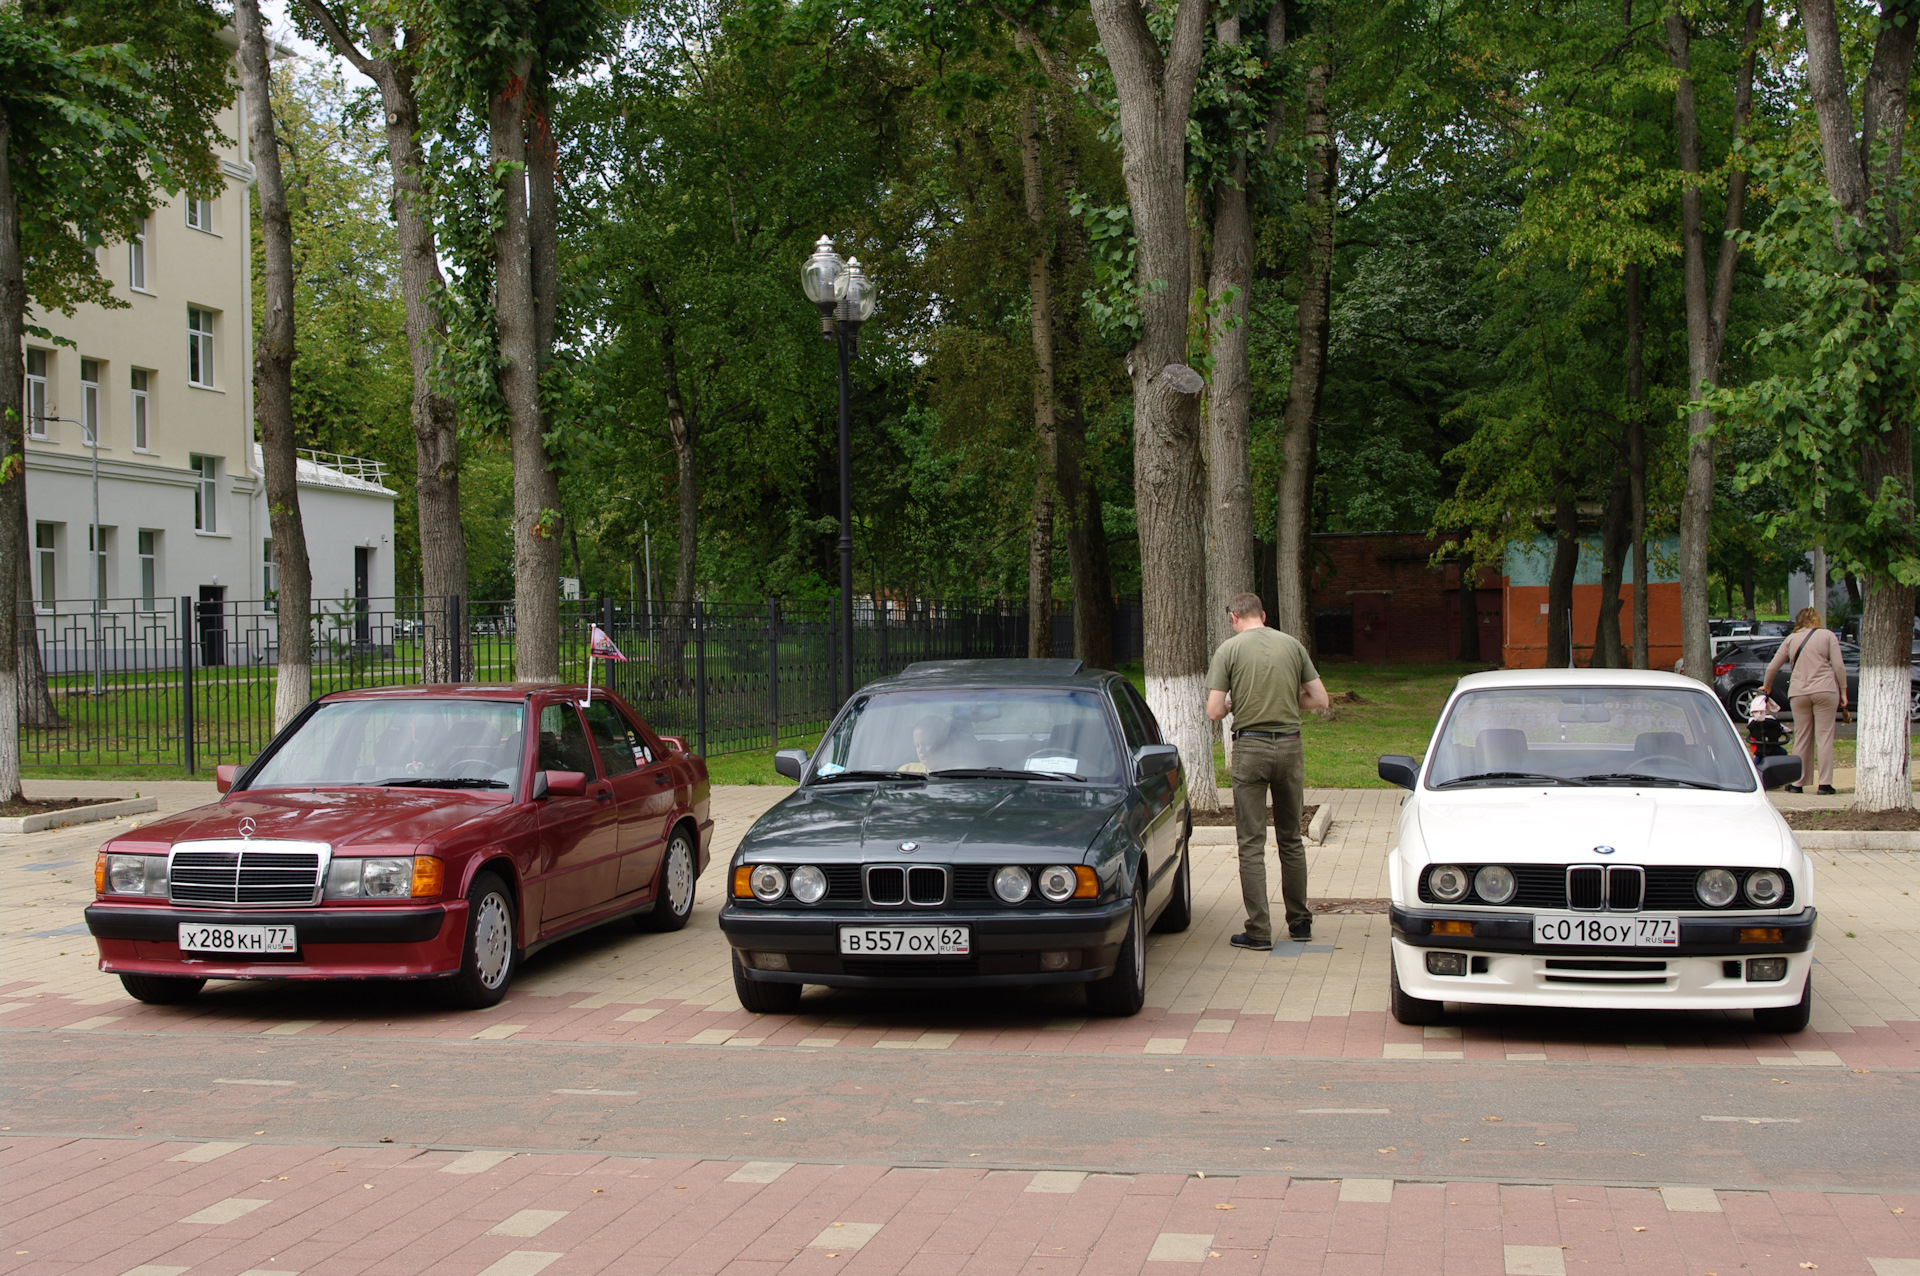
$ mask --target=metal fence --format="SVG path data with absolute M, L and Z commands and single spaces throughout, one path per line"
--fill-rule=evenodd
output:
M 253 758 L 272 737 L 279 620 L 269 603 L 183 597 L 76 602 L 36 611 L 21 627 L 21 764 L 41 768 L 182 768 L 187 773 Z M 595 662 L 595 681 L 623 695 L 661 733 L 683 736 L 704 756 L 775 747 L 822 730 L 838 707 L 839 636 L 836 601 L 697 602 L 687 609 L 609 599 L 562 602 L 560 612 L 560 678 L 574 683 L 585 679 L 590 626 L 600 624 L 628 658 L 626 663 Z M 424 682 L 503 682 L 512 680 L 517 626 L 511 602 L 402 598 L 321 602 L 313 609 L 312 693 Z M 1022 656 L 1027 648 L 1027 612 L 1008 604 L 858 599 L 854 611 L 853 669 L 857 685 L 925 659 Z M 1116 660 L 1138 658 L 1138 610 L 1123 605 L 1115 619 Z M 1056 643 L 1071 649 L 1071 614 L 1056 618 Z

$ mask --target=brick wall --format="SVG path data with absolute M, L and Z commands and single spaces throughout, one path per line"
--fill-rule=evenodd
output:
M 1442 661 L 1458 658 L 1460 568 L 1456 563 L 1433 567 L 1429 560 L 1442 541 L 1429 536 L 1407 533 L 1317 534 L 1313 536 L 1313 599 L 1318 643 L 1325 653 L 1375 661 Z M 1498 577 L 1482 573 L 1482 608 L 1498 607 Z M 1487 651 L 1487 659 L 1497 658 L 1497 652 Z

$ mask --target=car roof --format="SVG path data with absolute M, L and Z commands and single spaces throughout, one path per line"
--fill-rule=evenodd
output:
M 867 684 L 862 691 L 914 689 L 951 686 L 1072 687 L 1096 688 L 1120 676 L 1109 671 L 1085 669 L 1083 661 L 1071 659 L 986 658 L 916 661 L 897 673 Z
M 417 684 L 350 689 L 332 693 L 323 698 L 329 700 L 405 698 L 450 698 L 497 701 L 521 700 L 543 691 L 559 692 L 578 698 L 589 690 L 584 684 L 557 684 L 534 682 L 515 682 L 491 684 L 460 683 L 456 684 Z M 606 694 L 605 689 L 595 687 L 594 691 Z
M 1543 669 L 1502 669 L 1462 676 L 1457 685 L 1458 692 L 1505 688 L 1574 687 L 1614 688 L 1657 688 L 1680 689 L 1709 693 L 1706 685 L 1684 675 L 1661 671 L 1621 669 L 1581 669 L 1547 668 Z

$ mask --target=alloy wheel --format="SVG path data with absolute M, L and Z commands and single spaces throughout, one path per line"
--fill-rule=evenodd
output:
M 511 962 L 511 935 L 510 912 L 504 899 L 497 893 L 490 892 L 480 901 L 474 923 L 474 945 L 476 972 L 481 983 L 489 990 L 500 988 L 509 974 Z
M 694 876 L 691 850 L 683 836 L 676 836 L 669 845 L 665 879 L 666 905 L 676 917 L 684 914 L 691 908 L 694 885 Z

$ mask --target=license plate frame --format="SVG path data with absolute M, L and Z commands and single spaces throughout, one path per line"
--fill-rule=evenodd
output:
M 875 957 L 942 957 L 963 958 L 971 956 L 971 926 L 963 924 L 916 924 L 891 925 L 841 925 L 838 932 L 839 951 L 842 956 Z
M 1678 947 L 1681 919 L 1671 914 L 1584 913 L 1557 912 L 1533 914 L 1533 943 L 1543 947 L 1590 947 L 1632 949 L 1664 949 Z
M 179 922 L 176 943 L 183 953 L 206 953 L 224 955 L 290 954 L 298 951 L 297 929 L 292 925 L 233 925 L 211 922 Z

